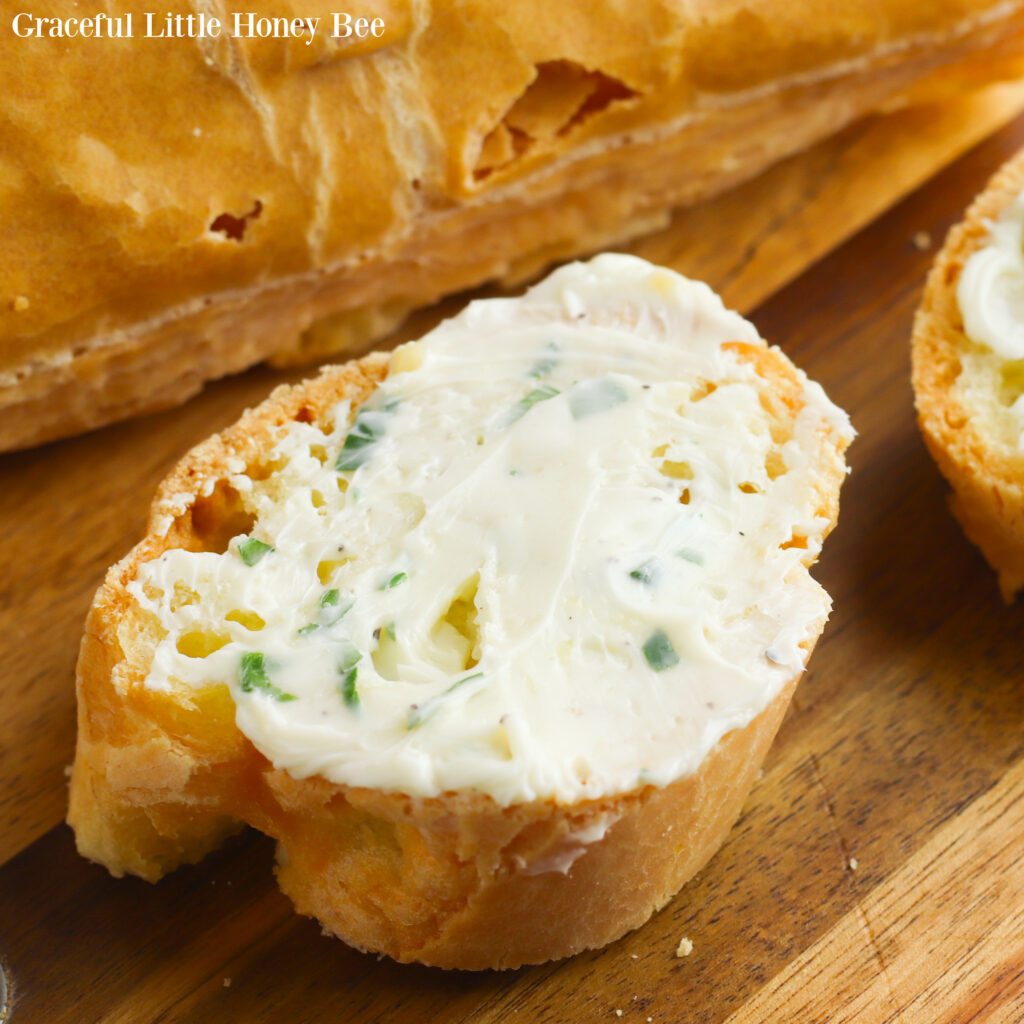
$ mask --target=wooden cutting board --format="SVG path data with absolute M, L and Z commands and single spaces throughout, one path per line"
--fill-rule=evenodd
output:
M 272 883 L 272 844 L 247 833 L 197 867 L 180 870 L 157 885 L 115 878 L 77 857 L 62 816 L 74 734 L 73 664 L 85 608 L 104 571 L 140 536 L 153 487 L 187 447 L 228 423 L 283 377 L 261 369 L 212 387 L 186 408 L 0 460 L 0 707 L 0 946 L 13 1024 L 112 1022 L 542 1022 L 917 1022 L 1024 1021 L 1024 607 L 1000 605 L 993 577 L 944 508 L 944 487 L 916 432 L 908 377 L 910 321 L 934 247 L 993 170 L 1024 142 L 1024 88 L 1001 87 L 958 104 L 867 121 L 728 196 L 677 216 L 670 228 L 633 246 L 637 252 L 711 281 L 851 413 L 858 431 L 838 527 L 816 572 L 835 600 L 835 613 L 742 817 L 721 853 L 648 925 L 608 948 L 561 963 L 507 973 L 447 973 L 358 954 L 294 914 Z M 458 302 L 416 317 L 402 336 L 417 333 Z M 684 936 L 694 944 L 688 957 L 675 955 Z

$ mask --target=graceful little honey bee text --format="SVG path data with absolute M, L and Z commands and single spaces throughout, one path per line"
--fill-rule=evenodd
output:
M 349 12 L 334 12 L 328 17 L 269 17 L 250 12 L 234 12 L 225 19 L 203 13 L 145 12 L 138 16 L 132 13 L 113 15 L 104 12 L 64 18 L 39 16 L 31 12 L 19 12 L 12 17 L 11 32 L 20 38 L 131 38 L 170 39 L 181 38 L 210 39 L 225 36 L 246 39 L 299 39 L 309 45 L 322 34 L 337 39 L 381 38 L 386 27 L 383 17 L 363 17 Z

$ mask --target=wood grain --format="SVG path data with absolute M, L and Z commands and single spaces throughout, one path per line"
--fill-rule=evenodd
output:
M 244 1021 L 549 1022 L 606 1020 L 723 1022 L 840 1020 L 938 1022 L 1020 1019 L 1024 969 L 1020 819 L 1024 811 L 1024 661 L 1022 608 L 1001 605 L 992 576 L 944 510 L 944 488 L 916 433 L 908 377 L 909 324 L 930 255 L 911 242 L 922 231 L 937 242 L 994 168 L 1024 142 L 1024 119 L 1015 120 L 875 221 L 876 214 L 984 133 L 975 107 L 945 146 L 930 137 L 928 159 L 903 157 L 904 131 L 867 124 L 775 171 L 774 185 L 749 185 L 746 210 L 736 195 L 677 218 L 676 234 L 643 241 L 680 267 L 709 267 L 747 306 L 803 268 L 806 272 L 757 308 L 754 321 L 849 410 L 859 431 L 838 529 L 827 545 L 819 573 L 837 608 L 743 817 L 722 851 L 673 903 L 647 926 L 603 951 L 511 974 L 450 974 L 377 960 L 320 937 L 316 924 L 296 917 L 272 884 L 272 846 L 259 836 L 243 835 L 206 862 L 151 886 L 134 879 L 115 880 L 77 856 L 63 817 L 63 771 L 73 743 L 72 668 L 84 609 L 103 571 L 140 535 L 151 490 L 181 452 L 261 397 L 280 376 L 261 370 L 213 387 L 184 409 L 0 460 L 0 558 L 5 574 L 0 613 L 6 667 L 0 728 L 0 841 L 0 949 L 13 979 L 13 1022 Z M 882 132 L 894 131 L 886 157 L 892 173 L 868 172 L 864 164 Z M 868 220 L 870 225 L 823 260 L 821 254 Z M 989 128 L 1015 109 L 1003 93 Z M 690 957 L 674 956 L 682 935 L 695 943 Z M 847 193 L 851 207 L 826 214 Z M 777 197 L 774 218 L 760 207 Z
M 936 1024 L 988 1020 L 1024 1020 L 1024 762 L 1016 762 L 994 787 L 965 807 L 908 860 L 737 1011 L 726 1024 L 757 1024 L 769 1020 L 785 1020 L 791 1024 L 879 1024 L 927 1020 Z
M 711 283 L 730 307 L 747 312 L 928 178 L 940 168 L 1018 113 L 1024 103 L 1024 83 L 1011 83 L 968 96 L 958 104 L 917 107 L 887 117 L 877 116 L 855 125 L 832 140 L 795 159 L 785 161 L 753 181 L 712 202 L 677 213 L 668 229 L 638 241 L 630 250 L 652 261 L 675 267 L 680 272 Z

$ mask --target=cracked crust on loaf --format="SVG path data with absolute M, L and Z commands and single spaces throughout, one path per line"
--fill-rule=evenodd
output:
M 355 42 L 232 39 L 92 40 L 88 47 L 0 34 L 0 321 L 0 450 L 27 446 L 184 401 L 207 381 L 258 363 L 301 364 L 364 351 L 414 308 L 487 281 L 520 282 L 556 261 L 609 247 L 664 223 L 671 208 L 719 193 L 872 111 L 940 97 L 1022 70 L 1023 0 L 877 0 L 825 5 L 804 0 L 644 0 L 560 5 L 376 0 L 363 8 L 386 22 L 383 37 Z M 229 18 L 223 1 L 183 6 Z M 332 5 L 314 0 L 302 12 L 331 19 Z M 103 88 L 95 88 L 97 54 L 102 54 Z M 143 4 L 121 3 L 141 21 Z

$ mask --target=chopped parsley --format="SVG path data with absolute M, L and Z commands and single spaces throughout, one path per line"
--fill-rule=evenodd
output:
M 327 590 L 320 600 L 320 624 L 324 626 L 332 626 L 345 616 L 354 604 L 354 600 L 341 601 L 337 589 Z
M 477 672 L 455 682 L 440 694 L 420 705 L 414 704 L 410 706 L 406 719 L 406 729 L 411 730 L 417 728 L 434 715 L 440 708 L 445 698 L 466 684 L 483 676 L 483 672 Z
M 539 378 L 551 374 L 558 362 L 557 353 L 557 346 L 554 342 L 550 342 L 546 349 L 553 354 L 543 356 L 532 366 L 527 375 L 533 378 Z
M 569 397 L 570 411 L 576 420 L 607 411 L 629 400 L 629 394 L 623 386 L 609 377 L 580 382 L 571 390 Z
M 282 702 L 296 700 L 295 696 L 283 691 L 271 682 L 267 671 L 264 654 L 257 652 L 248 652 L 242 655 L 239 674 L 242 691 L 248 693 L 257 690 L 264 692 L 275 699 Z
M 362 409 L 358 412 L 335 463 L 335 471 L 342 472 L 355 470 L 369 460 L 373 453 L 373 448 L 386 434 L 389 415 L 397 408 L 398 402 L 392 401 L 378 409 Z
M 405 572 L 398 572 L 390 577 L 385 583 L 380 586 L 379 590 L 389 590 L 405 582 L 409 578 Z
M 643 652 L 648 663 L 654 671 L 660 672 L 672 667 L 680 661 L 679 656 L 665 632 L 657 628 L 643 645 Z
M 273 547 L 253 537 L 247 537 L 238 543 L 237 551 L 244 564 L 251 567 L 261 560 L 265 555 L 274 550 Z
M 505 425 L 510 426 L 521 418 L 538 403 L 555 397 L 560 394 L 559 389 L 546 385 L 533 389 L 514 406 L 507 415 Z
M 354 604 L 354 599 L 342 603 L 338 589 L 333 588 L 323 592 L 318 602 L 317 621 L 311 622 L 298 629 L 298 635 L 305 636 L 321 628 L 333 626 L 344 617 Z
M 341 680 L 338 688 L 346 705 L 351 708 L 357 708 L 360 704 L 360 700 L 356 685 L 358 673 L 357 664 L 362 659 L 362 655 L 354 645 L 345 644 L 342 650 L 342 655 L 338 665 L 338 670 L 341 675 Z
M 333 588 L 322 594 L 319 603 L 320 610 L 319 617 L 319 624 L 325 627 L 333 626 L 344 617 L 354 604 L 354 600 L 342 601 L 338 590 Z
M 629 572 L 630 578 L 645 585 L 652 585 L 660 574 L 660 566 L 657 559 L 651 559 Z
M 676 552 L 677 557 L 681 558 L 694 564 L 699 565 L 704 564 L 704 559 L 701 554 L 688 548 L 684 548 Z
M 346 705 L 352 708 L 357 708 L 360 704 L 360 700 L 356 686 L 358 670 L 356 666 L 354 666 L 344 672 L 341 683 L 339 688 L 343 699 Z

